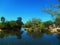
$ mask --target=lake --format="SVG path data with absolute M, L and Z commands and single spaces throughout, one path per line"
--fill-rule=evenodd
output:
M 55 34 L 46 33 L 34 32 L 28 32 L 23 29 L 20 31 L 4 31 L 0 32 L 0 45 L 60 45 L 60 34 L 59 34 L 53 33 Z

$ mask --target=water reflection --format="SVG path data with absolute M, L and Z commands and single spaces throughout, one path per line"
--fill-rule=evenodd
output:
M 53 39 L 53 37 L 51 36 L 56 36 L 54 38 L 57 38 L 59 41 L 60 39 L 60 34 L 48 32 L 41 32 L 35 31 L 37 32 L 31 32 L 27 31 L 27 35 L 28 35 L 34 39 L 37 38 L 38 39 L 39 38 L 43 38 L 45 36 L 46 37 L 50 37 L 48 38 L 52 37 Z
M 27 32 L 28 35 L 33 37 L 34 38 L 42 38 L 44 33 L 36 32 Z
M 10 36 L 16 36 L 18 38 L 16 39 L 21 39 L 22 37 L 23 31 L 19 30 L 4 30 L 0 31 L 0 38 L 2 38 Z M 27 33 L 26 31 L 27 35 L 33 38 L 41 38 L 45 35 L 44 34 L 50 35 L 50 36 L 54 35 L 54 33 L 46 32 L 38 32 L 40 31 L 31 32 L 27 31 Z M 57 34 L 56 36 L 60 41 L 60 34 Z
M 45 31 L 40 32 L 40 31 L 31 32 L 27 31 L 27 33 L 28 35 L 33 37 L 34 38 L 42 38 L 44 35 L 45 34 L 52 36 L 54 34 L 48 31 L 47 31 L 43 32 Z
M 12 45 L 13 44 L 13 45 L 59 45 L 59 41 L 60 41 L 60 34 L 53 34 L 49 32 L 39 32 L 39 31 L 36 31 L 36 32 L 28 32 L 28 31 L 24 31 L 24 28 L 23 31 L 22 30 L 4 30 L 0 32 L 0 45 L 5 45 L 5 44 L 8 45 L 9 44 L 9 45 Z M 24 31 L 24 32 L 23 31 Z M 7 38 L 6 37 L 7 37 Z
M 21 36 L 23 32 L 20 30 L 2 30 L 0 33 L 0 38 L 4 38 L 10 36 L 17 36 L 17 39 L 21 39 L 22 37 Z
M 57 34 L 57 37 L 60 41 L 60 34 Z

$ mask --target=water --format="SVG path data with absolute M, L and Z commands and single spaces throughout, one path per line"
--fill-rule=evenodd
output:
M 49 34 L 37 32 L 29 32 L 22 30 L 22 32 L 20 31 L 10 31 L 12 32 L 4 31 L 0 32 L 0 45 L 60 45 L 60 35 L 56 34 Z

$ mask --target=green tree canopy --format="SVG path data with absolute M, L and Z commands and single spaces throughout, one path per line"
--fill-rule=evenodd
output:
M 25 25 L 26 27 L 30 27 L 34 26 L 34 27 L 42 22 L 41 21 L 40 19 L 32 18 L 32 19 L 26 22 Z
M 59 27 L 60 23 L 60 16 L 59 14 L 56 18 L 55 22 L 57 26 L 58 25 Z
M 5 21 L 5 17 L 1 17 L 1 20 L 3 24 Z
M 52 19 L 52 21 L 55 21 L 56 17 L 60 14 L 60 0 L 58 0 L 58 4 L 54 4 L 50 3 L 50 7 L 46 8 L 43 8 L 43 11 L 46 12 L 51 15 Z
M 53 22 L 51 21 L 48 21 L 44 22 L 45 27 L 50 27 L 48 26 L 53 24 Z

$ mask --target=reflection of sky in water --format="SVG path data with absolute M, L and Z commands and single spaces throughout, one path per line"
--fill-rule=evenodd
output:
M 0 37 L 0 45 L 10 45 L 8 44 L 13 45 L 59 45 L 59 43 L 60 39 L 59 41 L 56 36 L 58 35 L 56 34 L 50 35 L 44 34 L 42 38 L 34 38 L 31 36 L 27 35 L 27 32 L 25 30 L 22 35 L 22 38 L 21 39 L 17 39 L 17 37 L 15 36 L 9 36 L 1 39 Z

